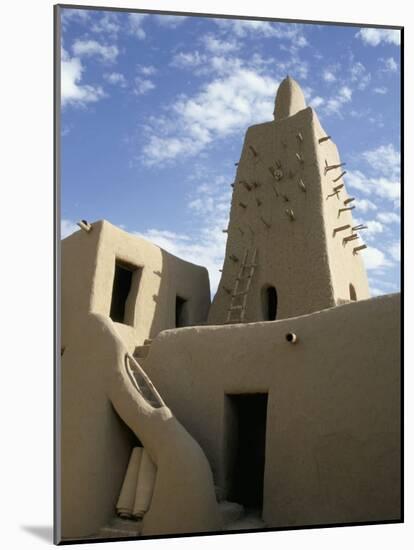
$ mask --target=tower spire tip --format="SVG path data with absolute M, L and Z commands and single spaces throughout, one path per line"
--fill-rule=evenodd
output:
M 306 101 L 302 90 L 297 82 L 287 74 L 285 79 L 280 84 L 276 95 L 274 113 L 274 118 L 277 120 L 289 117 L 301 110 L 306 109 Z

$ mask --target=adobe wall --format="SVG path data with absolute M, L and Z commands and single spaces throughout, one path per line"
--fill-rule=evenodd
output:
M 94 335 L 94 325 L 87 314 L 65 333 L 66 348 L 61 360 L 61 407 L 60 430 L 61 479 L 56 482 L 60 483 L 61 497 L 61 537 L 70 539 L 95 536 L 115 513 L 115 506 L 121 487 L 130 456 L 132 447 L 137 445 L 137 438 L 115 412 L 108 397 L 108 370 L 106 366 L 113 356 L 112 352 L 108 353 L 111 342 L 108 338 L 103 341 Z
M 394 294 L 351 303 L 301 317 L 264 323 L 201 327 L 165 331 L 153 342 L 144 368 L 172 411 L 205 450 L 218 484 L 226 490 L 226 442 L 230 441 L 226 428 L 226 393 L 268 392 L 268 401 L 263 518 L 269 527 L 399 519 L 400 512 L 400 295 Z M 286 332 L 295 332 L 299 338 L 296 344 L 287 343 Z
M 65 335 L 69 333 L 76 324 L 91 310 L 92 291 L 97 261 L 98 245 L 100 241 L 101 224 L 93 224 L 94 229 L 89 233 L 79 230 L 61 241 L 61 344 L 63 349 L 66 345 Z
M 97 329 L 94 314 L 102 316 L 122 343 L 121 347 L 131 353 L 146 339 L 157 335 L 159 331 L 175 326 L 175 306 L 176 294 L 188 300 L 187 323 L 201 323 L 206 320 L 210 299 L 208 274 L 206 269 L 179 259 L 143 239 L 129 234 L 104 221 L 93 223 L 91 232 L 79 231 L 62 241 L 62 318 L 61 339 L 63 354 L 61 360 L 61 447 L 62 535 L 67 538 L 97 536 L 100 528 L 115 514 L 115 507 L 132 448 L 137 442 L 136 433 L 122 421 L 112 405 L 109 397 L 114 388 L 110 380 L 116 371 L 115 344 L 112 332 L 105 333 Z M 116 259 L 142 268 L 137 297 L 133 309 L 134 324 L 113 323 L 109 318 Z M 154 527 L 173 532 L 171 514 L 165 515 L 163 496 L 174 478 L 163 476 L 158 493 L 162 502 L 153 506 L 150 514 L 153 533 Z M 215 518 L 204 518 L 199 510 L 175 520 L 176 528 L 183 532 L 187 529 L 200 530 Z M 191 495 L 188 491 L 180 496 L 191 504 Z M 163 453 L 163 458 L 171 459 L 171 454 Z M 156 428 L 152 436 L 156 439 L 159 435 Z M 198 470 L 191 470 L 195 477 Z M 148 518 L 147 529 L 151 529 Z
M 133 307 L 133 325 L 115 323 L 116 328 L 131 352 L 147 338 L 152 338 L 162 330 L 175 327 L 175 301 L 177 295 L 187 300 L 188 324 L 201 324 L 206 320 L 210 301 L 210 294 L 208 274 L 206 269 L 177 258 L 144 239 L 130 234 L 105 221 L 100 221 L 92 224 L 92 232 L 78 231 L 62 241 L 62 346 L 66 346 L 65 339 L 66 327 L 71 323 L 77 323 L 80 318 L 91 312 L 109 316 L 110 312 L 115 263 L 115 258 L 142 268 L 137 298 Z

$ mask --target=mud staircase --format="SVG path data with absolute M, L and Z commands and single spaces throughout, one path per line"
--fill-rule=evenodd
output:
M 257 529 L 262 529 L 266 527 L 258 511 L 247 510 L 240 504 L 223 500 L 218 487 L 216 487 L 216 494 L 218 501 L 219 511 L 222 519 L 223 531 Z M 142 529 L 142 519 L 129 519 L 113 516 L 104 527 L 102 527 L 97 535 L 91 538 L 99 538 L 110 539 L 140 537 Z M 133 356 L 141 366 L 146 359 L 152 343 L 152 339 L 146 339 L 142 345 L 135 348 Z M 249 274 L 250 278 L 244 277 L 248 282 L 246 287 L 248 292 L 250 286 L 249 282 L 254 271 L 254 267 L 247 265 L 247 251 L 246 251 L 243 268 L 239 271 L 242 275 L 245 268 L 250 269 Z M 252 263 L 254 263 L 256 254 L 254 253 Z M 238 284 L 235 291 L 238 292 Z
M 264 529 L 266 526 L 260 515 L 260 511 L 256 510 L 247 510 L 240 504 L 233 502 L 223 501 L 219 503 L 219 509 L 222 517 L 223 527 L 223 531 L 232 531 L 256 529 Z
M 145 339 L 143 345 L 137 346 L 136 347 L 134 351 L 133 356 L 140 365 L 144 362 L 148 355 L 151 346 L 152 340 L 153 339 Z
M 245 510 L 243 506 L 237 503 L 224 501 L 218 503 L 223 525 L 223 531 L 261 529 L 266 527 L 258 511 L 250 510 Z M 97 538 L 111 538 L 140 537 L 142 526 L 142 520 L 125 519 L 118 517 L 113 517 L 106 526 L 101 529 Z
M 140 536 L 142 527 L 142 520 L 125 519 L 115 516 L 109 522 L 106 526 L 101 529 L 99 533 L 98 538 L 105 538 L 107 539 L 112 538 L 135 537 Z
M 245 318 L 245 314 L 248 294 L 250 289 L 251 283 L 256 267 L 257 249 L 254 250 L 249 264 L 248 262 L 249 250 L 246 248 L 240 267 L 231 295 L 231 299 L 227 313 L 225 324 L 243 323 Z M 236 303 L 241 301 L 241 303 Z

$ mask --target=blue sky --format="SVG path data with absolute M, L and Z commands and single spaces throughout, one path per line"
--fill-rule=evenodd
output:
M 363 253 L 373 295 L 398 291 L 400 263 L 400 32 L 395 30 L 194 17 L 149 15 L 121 12 L 62 9 L 61 213 L 63 238 L 77 229 L 76 221 L 105 219 L 128 231 L 145 237 L 180 257 L 208 267 L 213 293 L 218 283 L 224 252 L 226 235 L 220 230 L 227 226 L 231 195 L 231 187 L 245 132 L 249 125 L 272 120 L 275 93 L 279 83 L 288 73 L 300 83 L 309 105 L 314 106 L 325 129 L 338 145 L 342 161 L 347 163 L 346 187 L 356 199 L 355 220 L 368 224 L 363 237 L 369 248 Z

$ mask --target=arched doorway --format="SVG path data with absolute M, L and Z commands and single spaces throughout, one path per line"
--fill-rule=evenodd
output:
M 353 285 L 351 283 L 349 286 L 350 299 L 353 301 L 356 301 L 357 299 L 357 297 L 355 289 Z
M 269 321 L 276 320 L 277 314 L 278 299 L 277 292 L 275 287 L 270 285 L 266 285 L 263 289 L 262 294 L 263 312 L 263 316 L 264 320 Z

